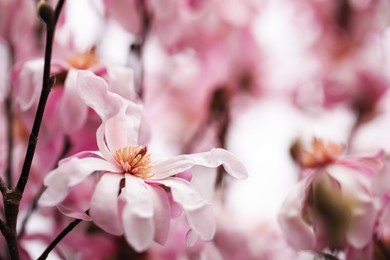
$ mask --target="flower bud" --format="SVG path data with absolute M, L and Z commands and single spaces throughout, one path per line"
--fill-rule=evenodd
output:
M 38 2 L 37 7 L 38 16 L 50 27 L 50 26 L 54 26 L 54 11 L 52 7 L 43 0 L 42 0 Z

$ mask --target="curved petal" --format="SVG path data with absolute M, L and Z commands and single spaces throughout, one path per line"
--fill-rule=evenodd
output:
M 131 118 L 128 118 L 125 114 L 125 110 L 123 110 L 116 115 L 108 119 L 105 123 L 105 140 L 107 144 L 108 149 L 113 153 L 118 149 L 128 146 L 137 144 L 138 138 L 138 132 L 139 122 L 137 127 L 131 122 Z M 134 136 L 129 135 L 130 132 Z
M 156 231 L 154 239 L 157 242 L 161 244 L 165 244 L 166 240 L 167 240 L 170 228 L 170 204 L 166 192 L 161 188 L 157 186 L 146 185 L 146 187 L 150 193 L 153 201 L 154 211 L 154 219 L 155 227 Z
M 79 219 L 86 221 L 91 221 L 91 217 L 87 214 L 84 212 L 76 211 L 72 209 L 67 207 L 61 203 L 62 204 L 58 204 L 57 207 L 60 212 L 65 215 L 72 218 Z
M 59 118 L 62 128 L 65 133 L 70 133 L 75 131 L 82 127 L 85 122 L 87 118 L 88 107 L 87 106 L 80 97 L 77 91 L 76 85 L 77 77 L 77 70 L 69 69 L 64 86 L 64 91 L 59 106 L 59 111 L 60 115 Z
M 108 90 L 108 84 L 101 78 L 88 71 L 80 71 L 78 74 L 78 79 L 77 88 L 81 97 L 88 106 L 95 110 L 97 114 L 101 117 L 102 121 L 106 123 L 104 127 L 104 137 L 109 150 L 113 152 L 117 149 L 127 146 L 137 144 L 138 140 L 138 136 L 142 113 L 142 106 L 113 93 Z
M 68 193 L 68 188 L 72 186 L 76 185 L 81 182 L 92 173 L 95 171 L 102 171 L 119 172 L 118 168 L 114 165 L 104 160 L 96 158 L 85 158 L 83 159 L 73 158 L 61 164 L 60 163 L 59 167 L 48 173 L 44 180 L 44 183 L 47 188 L 42 195 L 38 203 L 43 206 L 53 206 L 59 203 L 64 200 Z
M 23 64 L 21 69 L 19 73 L 15 72 L 13 77 L 15 77 L 17 81 L 17 84 L 14 84 L 17 86 L 16 97 L 16 102 L 20 105 L 21 109 L 25 111 L 32 107 L 36 102 L 37 104 L 39 98 L 42 86 L 42 75 L 44 62 L 43 59 L 38 59 L 29 61 Z
M 120 100 L 120 96 L 116 94 L 112 93 L 108 91 L 108 85 L 106 81 L 89 71 L 78 71 L 77 76 L 77 80 L 76 87 L 79 94 L 82 100 L 98 114 L 100 118 L 104 121 L 108 118 L 116 114 L 120 111 L 122 103 L 117 101 Z
M 390 191 L 390 174 L 389 170 L 390 166 L 390 162 L 386 161 L 383 168 L 378 171 L 378 172 L 373 178 L 371 183 L 373 192 L 377 197 L 383 196 Z
M 337 165 L 328 168 L 328 173 L 339 182 L 343 196 L 350 201 L 351 207 L 351 220 L 346 234 L 348 242 L 355 248 L 360 249 L 367 245 L 371 241 L 378 212 L 378 206 L 379 206 L 368 190 L 369 185 L 367 183 L 363 175 L 359 174 L 361 172 L 354 169 Z
M 201 239 L 206 240 L 211 240 L 215 233 L 216 229 L 216 225 L 214 216 L 212 210 L 211 205 L 201 197 L 201 194 L 193 187 L 191 183 L 185 180 L 178 178 L 166 178 L 166 179 L 155 181 L 161 184 L 170 188 L 174 201 L 181 205 L 185 213 L 190 226 L 193 230 Z
M 118 206 L 118 195 L 120 186 L 120 182 L 123 178 L 123 174 L 113 174 L 107 173 L 102 176 L 97 184 L 93 195 L 91 200 L 90 209 L 90 215 L 93 220 L 100 228 L 109 233 L 116 235 L 120 235 L 123 233 L 123 229 L 118 213 L 119 213 Z
M 146 185 L 142 179 L 133 176 L 129 174 L 125 174 L 125 186 L 122 190 L 120 197 L 125 203 L 122 214 L 122 221 L 126 240 L 133 247 L 135 251 L 140 252 L 144 251 L 150 247 L 153 241 L 155 234 L 155 226 L 153 220 L 153 204 L 152 197 L 146 187 Z
M 295 249 L 302 250 L 307 250 L 314 249 L 315 243 L 315 236 L 313 228 L 307 224 L 304 220 L 302 216 L 302 210 L 305 197 L 305 191 L 306 181 L 301 181 L 288 195 L 282 206 L 278 216 L 278 220 L 279 224 L 285 235 L 287 240 Z
M 96 137 L 97 145 L 98 147 L 100 152 L 106 160 L 111 162 L 114 163 L 115 163 L 113 156 L 109 150 L 106 144 L 105 139 L 104 133 L 105 129 L 105 122 L 103 122 L 98 128 L 96 132 Z
M 118 94 L 124 98 L 128 100 L 135 100 L 138 98 L 136 92 L 134 84 L 134 74 L 133 70 L 127 67 L 120 66 L 114 65 L 110 65 L 107 69 L 109 88 L 109 90 L 113 92 Z
M 142 105 L 126 100 L 122 108 L 119 113 L 107 120 L 107 123 L 105 129 L 105 136 L 107 143 L 108 147 L 111 151 L 115 149 L 122 148 L 126 146 L 134 145 L 138 144 L 139 133 L 141 125 L 142 115 Z
M 238 179 L 243 179 L 248 176 L 247 172 L 243 164 L 236 158 L 234 154 L 224 149 L 217 148 L 211 150 L 208 152 L 186 155 L 180 155 L 167 160 L 162 161 L 154 163 L 154 176 L 150 179 L 161 179 L 172 176 L 178 173 L 182 172 L 191 168 L 196 165 L 199 165 L 209 167 L 218 167 L 222 164 L 228 174 Z
M 189 247 L 193 247 L 196 243 L 198 241 L 198 237 L 196 233 L 191 229 L 187 232 L 186 237 L 186 246 Z
M 8 67 L 11 62 L 11 58 L 10 47 L 4 39 L 0 36 L 0 57 L 3 57 L 0 61 L 0 102 L 4 101 L 8 92 L 8 86 L 9 88 L 8 79 Z

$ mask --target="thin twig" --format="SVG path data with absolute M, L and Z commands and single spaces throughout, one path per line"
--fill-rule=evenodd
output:
M 60 232 L 56 238 L 52 241 L 46 249 L 37 260 L 42 260 L 47 258 L 49 254 L 57 245 L 61 240 L 77 226 L 82 220 L 80 219 L 75 219 L 75 220 L 68 224 L 68 225 L 64 230 Z
M 9 232 L 3 234 L 6 240 L 10 258 L 16 260 L 20 259 L 19 249 L 16 228 L 19 209 L 21 199 L 28 180 L 38 138 L 40 128 L 46 104 L 51 88 L 54 83 L 55 78 L 50 76 L 51 58 L 53 41 L 54 39 L 55 25 L 65 0 L 59 0 L 55 12 L 55 14 L 50 5 L 41 0 L 38 4 L 38 13 L 40 17 L 46 24 L 46 36 L 45 59 L 42 88 L 37 110 L 30 135 L 22 170 L 15 188 L 10 187 L 7 189 L 2 188 L 3 194 L 3 203 L 4 207 L 5 223 Z
M 51 88 L 54 83 L 54 78 L 50 76 L 52 49 L 54 37 L 55 27 L 57 21 L 65 0 L 60 0 L 56 6 L 54 20 L 54 24 L 47 24 L 46 44 L 45 51 L 45 59 L 43 77 L 42 89 L 37 111 L 30 136 L 22 171 L 15 189 L 18 192 L 23 193 L 28 180 L 32 162 L 34 155 L 39 133 L 40 128 L 46 104 Z

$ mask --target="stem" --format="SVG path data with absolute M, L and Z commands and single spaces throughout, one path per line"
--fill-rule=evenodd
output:
M 2 231 L 7 243 L 10 257 L 15 260 L 20 259 L 16 228 L 20 202 L 28 180 L 37 142 L 40 127 L 49 93 L 51 88 L 54 83 L 55 78 L 50 76 L 51 58 L 53 41 L 54 39 L 55 25 L 65 0 L 59 0 L 56 8 L 55 13 L 49 5 L 43 1 L 38 2 L 38 13 L 41 18 L 46 24 L 46 36 L 45 59 L 42 88 L 41 95 L 39 101 L 38 106 L 33 125 L 30 135 L 22 170 L 16 186 L 14 189 L 4 187 L 4 180 L 0 182 L 3 199 L 5 222 L 0 222 L 0 226 L 6 226 L 6 229 L 2 228 Z
M 52 52 L 52 47 L 54 36 L 54 26 L 47 26 L 47 32 L 46 36 L 47 38 L 45 52 L 45 59 L 42 89 L 36 115 L 34 121 L 31 133 L 30 134 L 29 141 L 23 165 L 22 171 L 17 184 L 15 188 L 16 191 L 22 194 L 24 190 L 27 183 L 34 155 L 39 133 L 40 128 L 45 108 L 50 91 L 54 81 L 52 77 L 50 77 L 51 58 Z
M 6 240 L 8 248 L 9 254 L 10 259 L 20 259 L 17 245 L 17 239 L 9 228 L 7 224 L 2 220 L 0 220 L 0 230 Z
M 30 136 L 25 158 L 21 174 L 15 189 L 18 192 L 23 193 L 28 179 L 31 167 L 32 162 L 34 155 L 39 133 L 40 128 L 45 108 L 47 101 L 51 88 L 54 84 L 55 78 L 50 76 L 51 60 L 55 29 L 56 24 L 65 1 L 66 0 L 59 0 L 59 1 L 54 12 L 54 19 L 53 24 L 48 23 L 47 26 L 46 41 L 45 52 L 44 65 L 43 78 L 42 89 L 37 111 Z
M 49 254 L 57 245 L 61 240 L 77 226 L 82 220 L 80 219 L 75 219 L 75 220 L 68 224 L 68 226 L 59 234 L 58 235 L 49 245 L 46 249 L 37 260 L 42 260 L 47 258 Z

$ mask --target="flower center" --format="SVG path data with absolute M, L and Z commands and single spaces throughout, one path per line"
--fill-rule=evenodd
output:
M 113 156 L 116 161 L 122 168 L 125 173 L 129 173 L 135 176 L 143 178 L 149 178 L 155 175 L 151 173 L 152 170 L 150 154 L 147 151 L 147 147 L 135 145 L 136 146 L 130 146 L 116 150 L 115 155 Z
M 304 150 L 300 152 L 299 157 L 299 162 L 302 167 L 309 168 L 319 167 L 335 161 L 344 150 L 344 145 L 330 142 L 320 139 L 314 138 L 311 144 L 311 151 Z
M 98 63 L 98 58 L 96 54 L 96 51 L 95 46 L 88 51 L 83 53 L 79 53 L 74 56 L 68 60 L 68 63 L 73 67 L 77 69 L 84 70 L 91 68 L 94 65 Z

